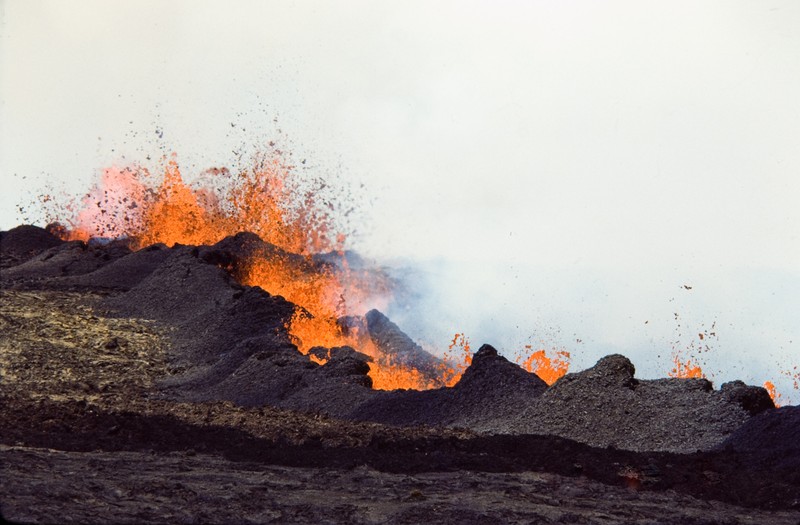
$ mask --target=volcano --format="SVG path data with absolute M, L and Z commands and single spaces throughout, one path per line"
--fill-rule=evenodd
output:
M 334 251 L 313 255 L 293 252 L 249 232 L 238 232 L 212 244 L 143 244 L 136 238 L 68 240 L 59 227 L 20 226 L 0 234 L 2 378 L 0 384 L 4 478 L 2 510 L 6 519 L 23 522 L 76 521 L 80 522 L 197 521 L 306 522 L 526 522 L 639 523 L 640 516 L 663 523 L 799 523 L 800 514 L 800 408 L 791 406 L 776 408 L 766 389 L 733 380 L 717 388 L 704 378 L 638 379 L 632 362 L 622 355 L 607 355 L 590 368 L 548 381 L 508 360 L 488 343 L 481 346 L 462 370 L 423 349 L 378 309 L 338 316 L 292 301 L 300 297 L 320 301 L 316 283 L 358 278 L 379 288 L 388 277 L 352 253 Z M 252 499 L 261 485 L 269 487 L 258 502 Z M 195 479 L 175 474 L 189 471 L 202 473 Z M 70 479 L 66 472 L 83 472 L 80 480 Z M 168 479 L 158 491 L 156 479 Z

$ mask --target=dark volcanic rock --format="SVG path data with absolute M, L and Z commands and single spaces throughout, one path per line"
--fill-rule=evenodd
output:
M 257 254 L 262 253 L 265 248 L 266 243 L 257 235 L 249 232 L 240 232 L 233 236 L 229 236 L 211 246 L 200 246 L 198 252 L 200 257 L 207 262 L 211 264 L 223 267 L 234 267 Z
M 372 361 L 371 357 L 365 354 L 358 352 L 354 349 L 348 346 L 331 348 L 329 353 L 330 357 L 329 361 L 325 363 L 321 369 L 331 377 L 338 376 L 350 377 L 355 378 L 357 383 L 370 388 L 372 387 L 372 381 L 368 374 L 370 369 L 368 363 Z
M 178 378 L 179 389 L 187 398 L 197 400 L 229 400 L 243 406 L 278 405 L 304 387 L 308 375 L 317 365 L 298 352 L 295 345 L 268 335 L 247 338 L 232 348 L 221 351 L 217 361 L 187 377 Z
M 409 390 L 380 391 L 370 398 L 357 405 L 352 405 L 340 413 L 333 413 L 334 416 L 365 421 L 371 421 L 387 424 L 404 426 L 417 425 L 431 425 L 438 426 L 455 425 L 460 415 L 455 412 L 456 406 L 452 390 L 448 387 L 423 391 Z
M 0 269 L 18 265 L 32 258 L 46 250 L 61 245 L 64 241 L 42 228 L 30 225 L 21 225 L 7 231 L 0 231 Z
M 530 373 L 498 354 L 496 349 L 489 345 L 484 344 L 472 358 L 472 362 L 459 381 L 452 389 L 459 417 L 454 426 L 470 427 L 482 431 L 496 431 L 505 427 L 507 420 L 516 418 L 524 407 L 534 403 L 548 388 L 547 384 L 534 373 Z
M 406 366 L 413 366 L 422 372 L 427 378 L 432 379 L 438 377 L 438 370 L 441 365 L 441 361 L 433 356 L 418 345 L 383 314 L 374 308 L 365 315 L 368 333 L 374 344 L 395 363 Z
M 127 291 L 137 285 L 159 267 L 172 254 L 165 244 L 156 244 L 112 260 L 94 271 L 78 275 L 52 278 L 43 283 L 37 285 L 55 289 L 76 290 L 92 290 Z
M 156 319 L 176 328 L 172 359 L 176 366 L 193 368 L 209 366 L 217 362 L 222 354 L 244 340 L 261 335 L 271 335 L 283 344 L 291 344 L 284 327 L 294 311 L 294 305 L 277 296 L 273 296 L 259 288 L 244 287 L 235 282 L 227 272 L 200 259 L 197 248 L 188 246 L 175 247 L 159 267 L 127 293 L 109 300 L 107 304 L 123 314 Z
M 378 394 L 369 387 L 373 386 L 369 375 L 368 357 L 348 347 L 331 348 L 331 358 L 325 365 L 318 365 L 299 353 L 293 345 L 277 346 L 275 341 L 259 338 L 246 341 L 223 358 L 210 371 L 201 388 L 195 382 L 191 397 L 198 400 L 230 400 L 242 406 L 258 406 L 266 404 L 303 411 L 322 412 L 344 416 L 353 406 Z M 208 380 L 214 372 L 219 382 L 212 383 Z
M 102 305 L 118 315 L 153 319 L 172 329 L 172 344 L 168 350 L 171 375 L 161 381 L 161 388 L 168 397 L 190 400 L 230 400 L 245 406 L 269 404 L 279 406 L 287 404 L 305 410 L 349 411 L 360 400 L 373 395 L 367 356 L 347 347 L 323 350 L 329 361 L 322 367 L 300 354 L 290 339 L 285 326 L 298 307 L 259 288 L 240 285 L 232 276 L 243 269 L 252 257 L 278 257 L 301 272 L 312 272 L 325 263 L 312 263 L 308 258 L 283 251 L 252 234 L 244 233 L 229 237 L 212 246 L 174 246 L 154 245 L 132 253 L 126 241 L 96 242 L 63 242 L 38 227 L 21 227 L 9 232 L 3 232 L 3 248 L 11 266 L 3 271 L 4 284 L 25 288 L 125 291 L 105 299 Z
M 170 250 L 163 244 L 155 244 L 115 260 L 93 272 L 88 274 L 63 279 L 63 283 L 68 286 L 127 291 L 137 285 L 159 267 L 170 255 Z
M 704 379 L 683 379 L 635 380 L 633 366 L 624 356 L 615 355 L 602 358 L 594 368 L 564 376 L 550 388 L 534 403 L 521 410 L 519 417 L 509 420 L 505 432 L 554 434 L 596 446 L 611 446 L 632 450 L 664 450 L 676 452 L 689 452 L 714 448 L 751 416 L 750 412 L 743 407 L 740 399 L 730 394 L 734 390 L 714 391 L 711 383 Z
M 762 479 L 771 485 L 768 489 L 768 493 L 796 509 L 800 509 L 800 440 L 800 406 L 789 406 L 767 410 L 749 419 L 737 429 L 717 448 L 721 451 L 736 453 L 740 463 L 751 472 L 754 479 Z
M 179 246 L 172 249 L 160 265 L 130 291 L 107 301 L 108 306 L 123 314 L 152 318 L 175 328 L 169 358 L 174 375 L 164 380 L 161 385 L 170 396 L 194 401 L 229 400 L 244 406 L 270 405 L 341 413 L 344 406 L 349 411 L 357 401 L 373 395 L 367 356 L 347 347 L 323 349 L 324 355 L 330 355 L 330 361 L 322 367 L 300 353 L 290 339 L 285 326 L 297 307 L 279 296 L 274 296 L 258 287 L 241 286 L 220 266 L 221 260 L 201 256 L 210 252 L 190 246 Z M 239 241 L 249 241 L 253 238 L 239 235 Z
M 722 395 L 726 400 L 739 405 L 751 415 L 756 415 L 766 410 L 776 408 L 766 389 L 759 387 L 747 385 L 741 381 L 737 380 L 722 384 L 721 391 Z
M 500 355 L 494 347 L 485 344 L 473 355 L 471 363 L 453 389 L 465 393 L 473 393 L 480 398 L 497 395 L 499 391 L 505 392 L 516 389 L 528 392 L 537 396 L 544 392 L 547 388 L 547 384 L 535 374 L 529 373 Z
M 614 354 L 602 358 L 597 362 L 595 366 L 579 374 L 572 375 L 564 381 L 567 382 L 577 379 L 584 381 L 590 381 L 599 385 L 610 388 L 617 387 L 634 388 L 639 383 L 634 378 L 635 368 L 628 358 L 618 354 Z
M 240 232 L 235 235 L 226 237 L 212 246 L 198 246 L 198 254 L 200 258 L 209 263 L 227 269 L 234 277 L 241 278 L 252 260 L 259 258 L 271 260 L 279 260 L 302 273 L 311 273 L 319 271 L 321 266 L 312 262 L 310 258 L 288 252 L 268 242 L 262 240 L 258 235 L 248 232 Z
M 729 449 L 746 451 L 766 443 L 786 453 L 786 462 L 773 456 L 752 455 L 753 460 L 783 471 L 796 464 L 796 449 L 780 444 L 787 440 L 798 441 L 797 412 L 790 410 L 775 411 L 766 390 L 737 382 L 726 383 L 719 392 L 705 379 L 636 380 L 634 365 L 622 355 L 606 356 L 590 369 L 567 375 L 551 386 L 502 357 L 492 346 L 483 345 L 456 386 L 425 391 L 373 391 L 369 374 L 370 358 L 348 347 L 312 348 L 312 354 L 329 360 L 322 366 L 299 353 L 287 330 L 287 324 L 300 307 L 259 287 L 243 286 L 236 281 L 252 257 L 281 257 L 302 272 L 335 271 L 333 262 L 289 254 L 251 234 L 242 233 L 222 240 L 213 246 L 153 246 L 131 253 L 125 241 L 93 243 L 63 242 L 40 228 L 20 227 L 0 235 L 3 256 L 2 281 L 3 287 L 105 291 L 103 304 L 117 315 L 152 319 L 171 329 L 172 343 L 168 351 L 169 375 L 159 383 L 163 395 L 184 400 L 228 400 L 244 406 L 270 405 L 396 425 L 436 425 L 462 427 L 493 434 L 543 434 L 559 436 L 594 446 L 643 451 L 666 451 L 682 453 L 711 449 L 723 443 Z M 441 361 L 426 352 L 385 316 L 374 309 L 365 315 L 339 319 L 341 329 L 367 337 L 396 364 L 411 365 L 431 379 L 438 377 Z
M 747 421 L 731 434 L 719 448 L 753 452 L 760 451 L 769 454 L 775 454 L 787 457 L 793 456 L 798 464 L 798 473 L 800 473 L 800 406 L 787 406 L 765 411 Z
M 471 364 L 454 387 L 420 391 L 403 391 L 385 392 L 355 409 L 350 417 L 397 425 L 413 425 L 420 424 L 468 427 L 486 431 L 503 426 L 509 418 L 514 418 L 523 408 L 531 403 L 547 389 L 547 384 L 537 376 L 527 372 L 498 354 L 491 345 L 483 345 L 475 355 Z
M 218 309 L 221 305 L 231 303 L 234 293 L 241 292 L 245 289 L 236 283 L 224 270 L 199 259 L 197 247 L 177 245 L 169 251 L 169 256 L 150 275 L 127 293 L 109 301 L 110 305 L 114 306 L 122 313 L 163 321 L 174 325 L 178 325 Z
M 62 278 L 89 274 L 105 266 L 118 259 L 130 255 L 131 251 L 126 241 L 115 241 L 104 245 L 88 244 L 81 241 L 71 241 L 62 243 L 46 250 L 18 265 L 3 270 L 3 280 L 14 287 L 21 288 L 31 287 L 64 288 L 70 284 Z
M 3 271 L 0 277 L 4 287 L 18 289 L 108 290 L 128 290 L 137 284 L 159 266 L 170 253 L 164 244 L 154 245 L 132 253 L 127 239 L 98 241 L 91 238 L 87 244 L 81 241 L 63 241 L 43 229 L 32 226 L 20 226 L 7 232 L 0 232 L 0 243 L 2 247 Z

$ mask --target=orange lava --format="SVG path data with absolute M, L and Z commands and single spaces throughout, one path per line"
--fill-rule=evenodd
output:
M 673 363 L 674 361 L 674 367 L 668 374 L 669 377 L 678 378 L 705 378 L 705 375 L 700 366 L 693 363 L 691 359 L 687 359 L 682 362 L 678 356 L 674 356 Z
M 776 407 L 779 408 L 780 406 L 779 401 L 782 396 L 777 392 L 774 384 L 770 381 L 765 381 L 763 386 L 767 391 Z
M 255 154 L 250 165 L 234 174 L 225 168 L 205 171 L 213 180 L 205 187 L 194 187 L 184 182 L 175 154 L 163 162 L 163 173 L 159 179 L 144 168 L 108 168 L 103 171 L 100 181 L 84 198 L 74 219 L 68 222 L 67 238 L 85 240 L 91 237 L 129 237 L 135 250 L 155 243 L 196 245 L 213 243 L 242 231 L 249 231 L 280 249 L 256 256 L 237 269 L 237 277 L 243 284 L 257 286 L 275 295 L 280 295 L 299 307 L 287 325 L 290 336 L 303 355 L 315 346 L 332 347 L 348 345 L 372 357 L 369 374 L 376 389 L 428 389 L 452 380 L 454 372 L 444 365 L 441 378 L 426 377 L 418 370 L 392 362 L 390 356 L 383 355 L 368 337 L 353 330 L 345 333 L 336 320 L 344 315 L 363 314 L 369 305 L 374 305 L 390 294 L 391 285 L 379 276 L 351 271 L 344 254 L 346 236 L 337 230 L 335 203 L 324 197 L 325 181 L 302 178 L 277 150 Z M 329 252 L 339 259 L 338 268 L 315 264 L 311 255 Z M 327 359 L 309 355 L 313 361 L 323 364 Z
M 553 356 L 549 357 L 544 349 L 540 349 L 532 352 L 532 345 L 525 345 L 525 350 L 530 353 L 521 363 L 522 368 L 537 375 L 549 385 L 553 384 L 567 373 L 570 365 L 571 354 L 564 350 L 559 350 L 555 351 Z M 522 356 L 519 356 L 518 361 L 522 360 Z
M 345 239 L 333 233 L 333 214 L 326 212 L 326 207 L 313 201 L 314 190 L 323 183 L 307 184 L 279 154 L 273 152 L 254 155 L 250 166 L 233 175 L 227 170 L 214 170 L 216 179 L 214 189 L 192 187 L 184 182 L 175 155 L 165 160 L 160 180 L 142 167 L 108 168 L 103 171 L 100 181 L 84 198 L 75 219 L 69 222 L 71 238 L 87 239 L 91 237 L 131 237 L 138 248 L 159 242 L 172 246 L 176 244 L 212 244 L 227 236 L 243 231 L 249 231 L 286 251 L 305 255 L 333 250 Z
M 465 370 L 469 367 L 472 362 L 472 358 L 471 343 L 464 333 L 456 333 L 450 343 L 448 349 L 445 353 L 440 370 L 441 382 L 443 386 L 453 386 L 459 381 Z
M 792 381 L 792 388 L 795 390 L 800 390 L 800 366 L 795 365 L 792 369 L 781 370 L 780 374 L 788 378 Z M 767 391 L 772 399 L 776 407 L 780 407 L 779 402 L 783 399 L 783 395 L 777 391 L 776 387 L 772 381 L 767 381 L 762 385 Z
M 530 351 L 534 348 L 530 345 L 525 345 L 525 353 L 517 355 L 516 362 L 529 373 L 534 373 L 542 379 L 550 386 L 566 374 L 570 365 L 570 353 L 564 350 L 555 350 L 553 357 L 548 357 L 545 350 Z M 465 371 L 472 362 L 472 354 L 470 340 L 462 333 L 456 333 L 451 341 L 448 349 L 443 360 L 441 376 L 443 385 L 452 386 L 458 382 Z
M 405 389 L 423 390 L 441 386 L 439 381 L 427 377 L 418 370 L 392 361 L 391 356 L 381 353 L 369 337 L 351 330 L 346 334 L 334 317 L 311 316 L 299 309 L 293 316 L 288 327 L 290 336 L 300 352 L 306 355 L 315 345 L 330 348 L 341 346 L 349 346 L 371 357 L 369 376 L 372 380 L 374 389 L 384 390 Z M 328 359 L 309 355 L 310 359 L 323 365 Z

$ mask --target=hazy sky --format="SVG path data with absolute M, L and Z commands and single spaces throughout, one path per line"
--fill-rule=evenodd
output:
M 319 175 L 329 174 L 366 185 L 371 201 L 366 229 L 355 248 L 373 255 L 426 259 L 435 276 L 430 288 L 440 307 L 475 338 L 507 337 L 510 345 L 547 330 L 589 365 L 607 350 L 639 355 L 639 368 L 677 335 L 673 313 L 689 316 L 690 331 L 717 321 L 727 325 L 715 351 L 721 365 L 759 368 L 750 380 L 800 361 L 800 54 L 800 3 L 790 1 L 630 2 L 224 2 L 70 1 L 4 0 L 2 4 L 0 91 L 2 98 L 0 229 L 18 224 L 17 203 L 26 202 L 49 181 L 76 193 L 86 191 L 103 166 L 141 161 L 175 150 L 186 173 L 231 163 L 239 146 L 280 138 Z

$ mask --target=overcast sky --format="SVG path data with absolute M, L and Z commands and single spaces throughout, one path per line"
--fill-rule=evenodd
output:
M 241 144 L 281 139 L 317 173 L 365 184 L 370 199 L 365 230 L 355 247 L 370 255 L 439 261 L 436 294 L 444 302 L 481 303 L 460 316 L 479 340 L 500 330 L 517 342 L 550 325 L 563 341 L 583 339 L 573 350 L 591 364 L 602 350 L 615 350 L 649 359 L 677 330 L 670 318 L 677 302 L 696 327 L 729 318 L 728 341 L 718 343 L 719 368 L 757 362 L 761 371 L 798 362 L 800 286 L 800 3 L 790 1 L 652 2 L 354 2 L 70 1 L 6 0 L 2 2 L 0 200 L 0 228 L 7 229 L 21 221 L 16 208 L 50 182 L 78 194 L 88 189 L 102 166 L 144 161 L 175 150 L 186 174 L 231 163 Z M 681 295 L 681 286 L 690 280 L 694 296 Z M 657 325 L 648 332 L 642 328 L 647 320 Z

